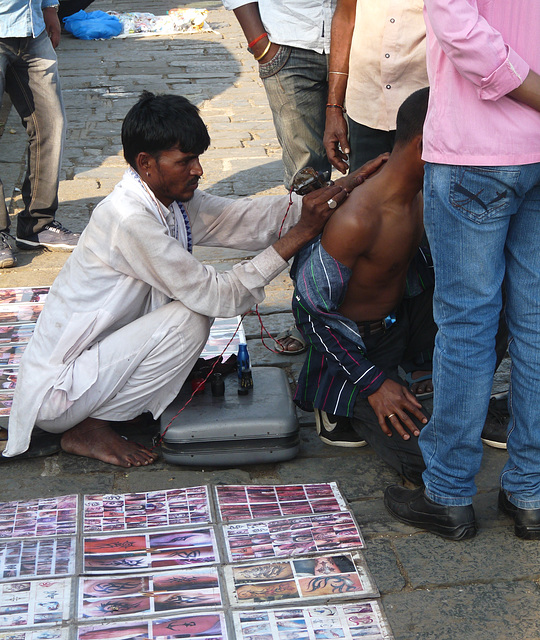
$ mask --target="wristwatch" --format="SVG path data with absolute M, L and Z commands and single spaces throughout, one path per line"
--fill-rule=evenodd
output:
M 50 5 L 47 7 L 43 7 L 46 8 L 54 8 L 58 13 L 59 8 L 59 4 L 52 4 L 54 5 Z

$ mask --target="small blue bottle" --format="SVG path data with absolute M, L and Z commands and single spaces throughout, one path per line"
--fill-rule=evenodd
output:
M 253 382 L 249 355 L 246 343 L 240 343 L 238 352 L 237 361 L 238 385 L 238 395 L 247 395 L 253 387 Z

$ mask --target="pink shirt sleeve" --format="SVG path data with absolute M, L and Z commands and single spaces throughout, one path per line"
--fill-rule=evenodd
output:
M 479 13 L 477 0 L 424 0 L 426 13 L 433 31 L 442 49 L 461 76 L 477 87 L 478 97 L 483 100 L 497 100 L 522 84 L 529 71 L 529 66 L 504 40 L 500 32 L 490 25 L 486 19 Z

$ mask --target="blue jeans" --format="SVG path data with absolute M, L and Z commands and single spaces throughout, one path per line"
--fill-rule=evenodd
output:
M 494 348 L 501 306 L 501 287 L 504 277 L 507 291 L 506 314 L 510 337 L 509 350 L 512 362 L 509 404 L 511 415 L 508 437 L 508 460 L 501 477 L 501 485 L 515 505 L 522 508 L 540 508 L 540 250 L 540 163 L 520 166 L 485 167 L 448 166 L 428 163 L 425 168 L 424 190 L 426 230 L 431 247 L 436 275 L 434 317 L 439 329 L 435 344 L 433 380 L 435 391 L 432 419 L 422 431 L 419 440 L 427 469 L 423 475 L 427 495 L 436 502 L 449 505 L 468 505 L 476 491 L 474 478 L 480 467 L 482 455 L 481 433 L 486 416 L 496 359 Z
M 36 233 L 54 219 L 58 203 L 58 188 L 65 131 L 65 116 L 57 66 L 57 58 L 47 33 L 43 31 L 37 38 L 0 38 L 0 100 L 6 90 L 19 115 L 29 137 L 27 170 L 22 187 L 24 210 L 18 215 L 17 236 L 24 238 Z M 3 187 L 0 180 L 0 231 L 8 231 L 10 224 L 3 195 Z
M 326 54 L 320 54 L 314 51 L 282 45 L 273 60 L 259 66 L 259 73 L 264 85 L 272 113 L 277 136 L 283 152 L 283 160 L 285 171 L 285 185 L 288 189 L 292 178 L 296 171 L 309 165 L 318 171 L 331 170 L 323 144 L 328 88 L 327 76 L 328 72 L 328 58 Z

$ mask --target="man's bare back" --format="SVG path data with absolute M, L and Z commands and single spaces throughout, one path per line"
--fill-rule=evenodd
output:
M 372 321 L 384 318 L 395 309 L 403 297 L 408 267 L 417 250 L 423 234 L 423 223 L 421 183 L 400 180 L 401 171 L 396 172 L 396 164 L 389 161 L 379 173 L 355 189 L 326 225 L 322 238 L 322 246 L 333 257 L 352 270 L 345 298 L 340 308 L 341 313 L 355 322 Z

